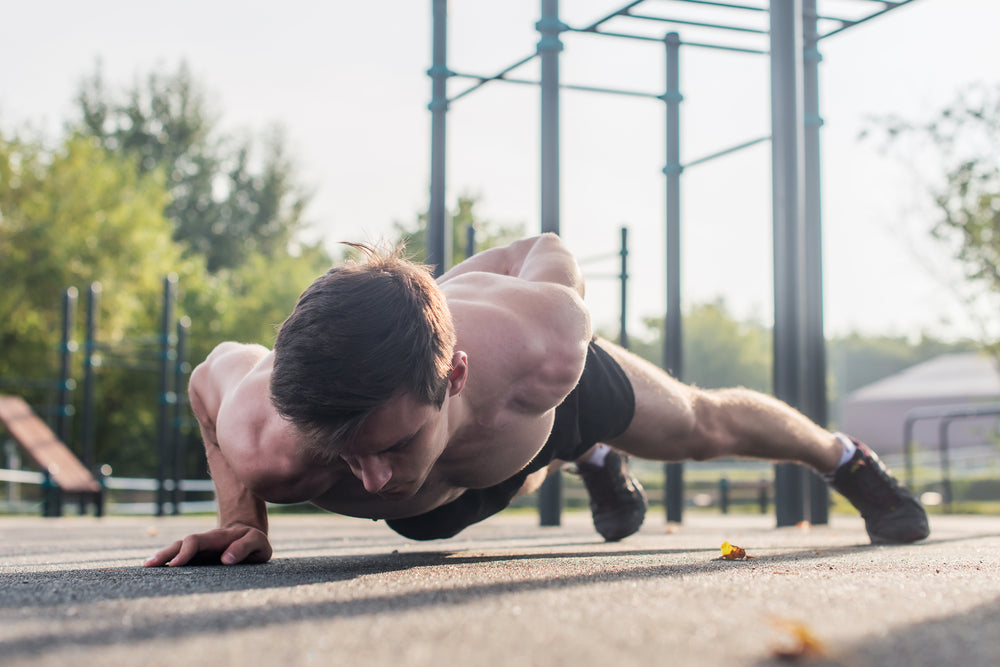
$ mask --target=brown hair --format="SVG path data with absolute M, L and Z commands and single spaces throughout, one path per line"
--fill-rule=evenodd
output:
M 355 435 L 363 422 L 374 410 L 401 391 L 412 393 L 417 399 L 440 407 L 446 395 L 455 339 L 454 327 L 447 304 L 428 268 L 402 258 L 402 247 L 383 254 L 368 246 L 347 243 L 364 254 L 364 262 L 349 261 L 317 278 L 301 295 L 293 311 L 280 328 L 274 348 L 275 361 L 270 384 L 272 402 L 279 413 L 295 424 L 318 454 L 335 457 L 344 441 Z

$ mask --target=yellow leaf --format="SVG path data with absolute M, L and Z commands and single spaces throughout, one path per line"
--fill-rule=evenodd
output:
M 728 541 L 724 541 L 721 546 L 722 558 L 729 560 L 737 560 L 746 558 L 746 554 L 745 550 L 735 545 L 731 545 Z
M 803 658 L 822 658 L 828 655 L 827 647 L 812 631 L 809 627 L 800 621 L 781 618 L 771 618 L 771 622 L 775 627 L 789 635 L 790 643 L 779 647 L 774 647 L 772 651 L 776 657 L 788 660 L 797 660 Z

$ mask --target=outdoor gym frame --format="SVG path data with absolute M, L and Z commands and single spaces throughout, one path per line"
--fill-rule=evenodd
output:
M 694 0 L 635 0 L 580 29 L 560 21 L 558 0 L 540 0 L 542 14 L 535 26 L 540 35 L 535 52 L 492 75 L 483 76 L 452 71 L 447 63 L 447 0 L 431 0 L 433 23 L 432 66 L 427 72 L 432 81 L 430 198 L 428 214 L 428 263 L 443 273 L 448 255 L 445 218 L 447 113 L 451 103 L 494 81 L 540 86 L 540 231 L 560 233 L 560 89 L 646 97 L 665 103 L 666 270 L 664 368 L 682 380 L 680 215 L 681 177 L 684 169 L 771 140 L 774 295 L 774 394 L 822 425 L 827 422 L 826 367 L 823 316 L 820 179 L 819 41 L 905 5 L 914 0 L 854 0 L 867 11 L 850 17 L 820 12 L 817 4 L 831 0 L 771 0 L 768 6 Z M 755 139 L 685 164 L 680 161 L 680 46 L 770 56 L 771 136 Z M 666 62 L 665 92 L 661 94 L 561 84 L 559 74 L 562 33 L 576 33 L 664 43 Z M 828 493 L 825 482 L 800 465 L 775 465 L 776 525 L 789 526 L 805 520 L 818 524 L 827 523 Z M 605 29 L 605 24 L 629 20 L 766 36 L 767 48 L 746 48 L 724 43 L 684 42 L 675 30 L 660 38 Z M 673 16 L 638 14 L 635 9 L 646 2 L 661 5 L 703 5 L 737 17 L 734 23 L 692 21 Z M 683 467 L 667 463 L 665 500 L 668 521 L 681 521 L 683 504 Z M 541 524 L 558 525 L 561 502 L 557 475 L 544 484 L 540 500 Z M 540 59 L 540 80 L 513 79 L 510 73 L 536 58 Z M 449 97 L 449 78 L 470 78 L 477 82 Z M 746 16 L 768 14 L 768 31 L 745 24 Z

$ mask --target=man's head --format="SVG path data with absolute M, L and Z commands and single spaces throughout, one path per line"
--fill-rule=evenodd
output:
M 358 246 L 366 260 L 335 267 L 314 281 L 301 295 L 294 310 L 280 328 L 274 348 L 275 361 L 271 379 L 272 401 L 279 413 L 294 423 L 318 453 L 328 459 L 337 456 L 342 445 L 357 434 L 366 418 L 397 395 L 408 394 L 420 403 L 441 407 L 447 393 L 455 343 L 454 327 L 446 302 L 427 268 L 404 260 L 398 251 L 381 254 L 366 246 Z

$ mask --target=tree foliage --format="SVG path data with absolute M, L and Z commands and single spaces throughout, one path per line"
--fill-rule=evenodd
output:
M 0 256 L 5 288 L 0 294 L 0 381 L 4 390 L 22 395 L 44 415 L 55 402 L 62 318 L 61 299 L 67 287 L 76 287 L 80 295 L 73 340 L 82 342 L 87 288 L 94 281 L 102 285 L 97 323 L 96 392 L 96 461 L 113 465 L 116 474 L 149 476 L 156 468 L 159 349 L 163 280 L 170 272 L 179 276 L 177 315 L 191 318 L 188 359 L 197 364 L 222 339 L 272 344 L 277 326 L 286 317 L 301 290 L 333 262 L 321 245 L 298 243 L 306 197 L 279 135 L 266 136 L 264 158 L 254 157 L 253 142 L 219 135 L 203 94 L 183 65 L 175 74 L 154 73 L 123 94 L 106 90 L 99 72 L 82 86 L 79 99 L 81 118 L 70 124 L 57 144 L 0 130 Z M 78 382 L 82 377 L 82 354 L 75 354 L 71 374 Z M 76 418 L 70 444 L 79 445 L 81 420 Z M 82 415 L 82 391 L 72 395 L 77 415 Z M 204 473 L 204 462 L 191 464 L 188 474 Z
M 742 386 L 767 393 L 773 389 L 772 366 L 773 353 L 771 329 L 762 323 L 750 320 L 741 321 L 733 317 L 723 300 L 692 305 L 683 316 L 684 356 L 684 382 L 704 388 L 716 388 Z M 970 351 L 977 348 L 972 341 L 947 342 L 925 335 L 917 343 L 903 337 L 865 336 L 853 333 L 827 340 L 827 370 L 828 402 L 834 407 L 848 393 L 914 365 L 944 354 Z M 630 336 L 632 351 L 658 366 L 662 363 L 663 331 L 663 318 L 646 319 L 646 332 Z M 830 409 L 829 414 L 837 414 L 837 409 Z
M 930 119 L 922 122 L 896 117 L 883 118 L 876 122 L 876 128 L 885 134 L 886 146 L 905 151 L 906 158 L 917 163 L 911 150 L 922 156 L 918 163 L 935 165 L 935 179 L 929 187 L 937 214 L 932 233 L 961 265 L 965 276 L 978 290 L 969 301 L 978 301 L 986 295 L 994 313 L 1000 293 L 1000 87 L 977 86 L 962 92 L 954 102 L 935 113 Z M 1000 358 L 1000 332 L 983 321 L 985 345 Z
M 736 320 L 730 313 L 724 301 L 718 300 L 714 302 L 692 305 L 682 317 L 683 337 L 683 382 L 705 388 L 716 388 L 741 386 L 767 392 L 771 386 L 771 363 L 772 355 L 770 330 L 757 322 Z M 664 321 L 662 317 L 646 319 L 646 333 L 629 336 L 632 351 L 658 366 L 662 365 Z
M 118 459 L 127 460 L 138 450 L 136 443 L 148 437 L 154 411 L 137 407 L 136 396 L 156 397 L 151 375 L 129 371 L 141 353 L 134 341 L 157 330 L 164 275 L 178 272 L 195 291 L 205 270 L 201 258 L 187 257 L 171 239 L 171 225 L 162 212 L 168 199 L 160 173 L 139 174 L 128 161 L 103 149 L 92 137 L 70 135 L 55 151 L 47 152 L 36 143 L 0 137 L 0 260 L 6 280 L 0 298 L 0 377 L 12 384 L 28 381 L 28 388 L 22 391 L 34 404 L 52 403 L 51 397 L 35 386 L 38 379 L 54 379 L 62 325 L 61 297 L 68 286 L 76 287 L 82 296 L 93 281 L 102 285 L 98 319 L 106 364 L 99 369 L 101 379 L 97 386 L 101 417 L 98 425 L 99 455 L 108 458 L 112 449 L 119 449 Z M 74 339 L 82 339 L 82 321 L 78 321 Z
M 46 156 L 39 148 L 20 141 L 0 139 L 0 197 L 3 206 L 0 227 L 0 258 L 6 275 L 15 276 L 0 293 L 4 323 L 3 344 L 5 349 L 36 350 L 40 353 L 52 347 L 59 328 L 52 316 L 58 316 L 60 295 L 67 286 L 85 287 L 94 281 L 102 282 L 106 294 L 101 325 L 109 339 L 120 339 L 133 329 L 143 329 L 156 321 L 155 302 L 163 275 L 172 271 L 197 275 L 200 265 L 196 258 L 183 258 L 180 249 L 170 241 L 171 228 L 162 211 L 168 197 L 157 174 L 139 175 L 130 165 L 86 137 L 72 136 L 54 153 Z M 0 369 L 6 374 L 26 373 L 40 360 L 33 352 L 0 358 Z
M 77 100 L 80 115 L 78 131 L 95 137 L 107 150 L 127 155 L 141 175 L 160 170 L 170 197 L 164 210 L 174 225 L 174 239 L 206 258 L 209 271 L 240 266 L 254 251 L 268 255 L 283 252 L 303 225 L 302 215 L 309 197 L 297 179 L 296 169 L 286 149 L 284 135 L 276 126 L 259 139 L 222 135 L 206 100 L 205 94 L 184 63 L 174 72 L 153 71 L 143 82 L 121 91 L 109 90 L 99 69 L 81 85 Z
M 523 225 L 504 225 L 481 219 L 475 211 L 476 204 L 480 201 L 479 197 L 467 194 L 459 196 L 455 208 L 448 214 L 452 244 L 451 266 L 458 264 L 467 257 L 466 240 L 469 227 L 474 231 L 474 253 L 490 248 L 507 244 L 523 236 L 524 230 Z M 418 261 L 426 261 L 428 252 L 426 243 L 428 222 L 426 213 L 420 213 L 414 223 L 401 223 L 397 220 L 393 226 L 394 242 L 405 244 L 407 255 Z

